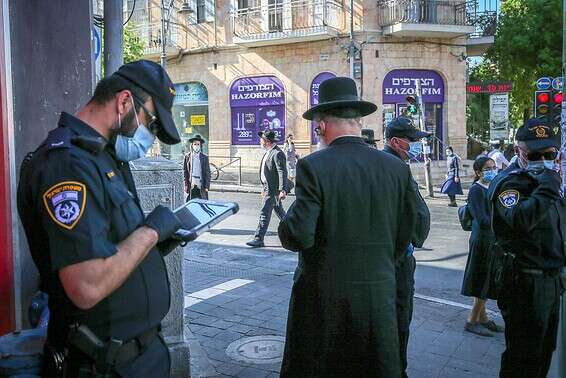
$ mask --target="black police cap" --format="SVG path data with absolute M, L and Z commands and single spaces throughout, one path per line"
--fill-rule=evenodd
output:
M 552 147 L 558 149 L 560 148 L 560 144 L 552 128 L 543 120 L 536 118 L 531 118 L 522 126 L 517 130 L 516 139 L 518 141 L 524 142 L 531 151 L 541 150 Z
M 405 138 L 412 142 L 417 141 L 423 138 L 430 136 L 430 133 L 424 132 L 417 129 L 413 124 L 412 120 L 406 117 L 398 117 L 394 119 L 386 126 L 385 135 L 388 140 L 394 137 Z
M 161 141 L 167 144 L 176 144 L 180 142 L 180 136 L 173 120 L 171 110 L 175 94 L 174 86 L 165 70 L 158 64 L 154 62 L 146 60 L 140 60 L 123 65 L 113 74 L 141 88 L 150 95 L 155 106 L 158 119 L 155 123 L 159 126 L 157 136 Z

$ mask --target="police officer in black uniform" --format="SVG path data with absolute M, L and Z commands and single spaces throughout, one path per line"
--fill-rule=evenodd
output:
M 396 300 L 399 341 L 403 377 L 407 377 L 407 350 L 409 338 L 410 323 L 412 319 L 413 309 L 414 283 L 414 275 L 416 267 L 416 261 L 413 255 L 414 247 L 422 247 L 430 231 L 430 212 L 420 193 L 418 185 L 413 179 L 413 185 L 416 193 L 417 215 L 417 226 L 410 244 L 407 249 L 406 255 L 397 262 L 396 269 L 397 296 Z M 422 150 L 422 144 L 421 139 L 430 136 L 430 134 L 417 130 L 410 119 L 403 117 L 398 117 L 388 124 L 385 131 L 386 143 L 383 151 L 393 155 L 404 161 L 417 157 Z
M 36 151 L 28 155 L 22 164 L 18 189 L 18 208 L 33 258 L 40 273 L 42 289 L 49 294 L 50 319 L 45 350 L 43 376 L 72 377 L 90 376 L 168 377 L 170 364 L 168 351 L 159 333 L 160 323 L 168 311 L 170 303 L 169 283 L 163 256 L 178 244 L 173 235 L 180 225 L 178 218 L 167 208 L 158 205 L 146 218 L 142 211 L 128 162 L 145 155 L 156 137 L 166 144 L 177 144 L 180 139 L 172 118 L 171 109 L 175 92 L 167 73 L 158 64 L 147 61 L 137 61 L 123 66 L 115 73 L 98 84 L 92 99 L 74 115 L 62 112 L 58 127 L 52 130 Z
M 559 311 L 559 302 L 562 289 L 559 278 L 559 270 L 565 265 L 566 219 L 566 204 L 561 193 L 561 180 L 555 160 L 560 146 L 551 127 L 539 119 L 531 119 L 517 131 L 519 169 L 504 172 L 497 177 L 490 187 L 488 194 L 493 208 L 492 223 L 497 245 L 504 254 L 504 261 L 497 278 L 499 293 L 498 305 L 505 321 L 506 349 L 502 355 L 500 377 L 546 377 L 556 341 Z

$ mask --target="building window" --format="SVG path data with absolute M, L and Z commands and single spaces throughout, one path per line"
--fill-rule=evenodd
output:
M 197 23 L 201 23 L 206 22 L 206 0 L 197 0 Z
M 248 0 L 238 0 L 238 7 L 239 11 L 241 9 L 247 9 L 248 7 Z
M 268 9 L 268 24 L 270 32 L 283 32 L 283 0 L 269 0 L 268 3 L 269 8 Z

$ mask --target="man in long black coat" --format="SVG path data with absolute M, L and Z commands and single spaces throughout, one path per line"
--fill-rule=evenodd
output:
M 300 160 L 297 167 L 296 201 L 279 227 L 279 236 L 285 248 L 299 252 L 299 262 L 295 275 L 290 304 L 285 351 L 280 377 L 380 377 L 395 378 L 401 376 L 396 310 L 396 287 L 395 264 L 405 253 L 415 225 L 415 194 L 409 169 L 400 159 L 367 146 L 361 137 L 360 117 L 370 114 L 376 110 L 376 105 L 358 99 L 355 83 L 350 78 L 335 78 L 323 82 L 320 87 L 320 103 L 305 113 L 304 118 L 317 120 L 321 135 L 328 147 Z

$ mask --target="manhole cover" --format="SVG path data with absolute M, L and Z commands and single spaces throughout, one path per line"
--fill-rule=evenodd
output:
M 227 348 L 226 352 L 229 357 L 235 360 L 247 363 L 258 364 L 271 364 L 281 362 L 284 350 L 285 338 L 280 336 L 256 336 L 239 339 L 233 342 Z

